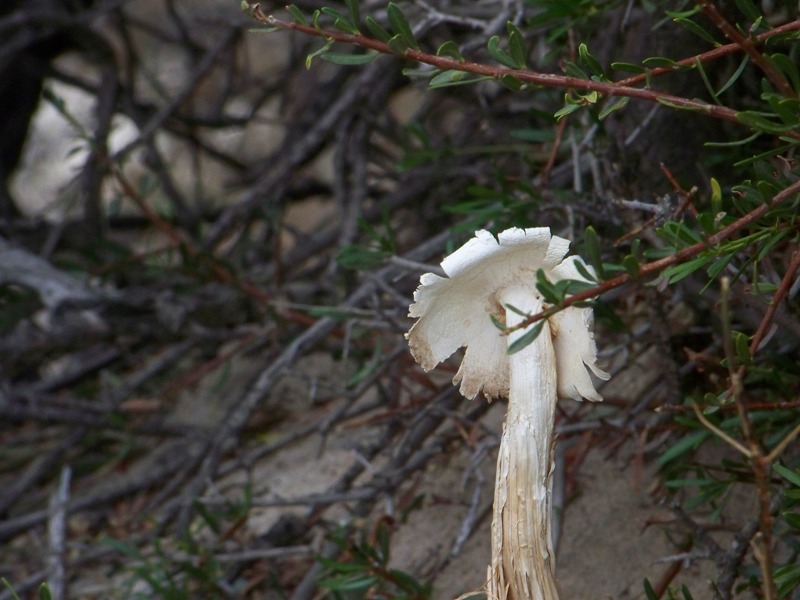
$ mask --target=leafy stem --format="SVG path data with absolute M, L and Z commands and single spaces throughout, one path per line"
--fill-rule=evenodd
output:
M 533 71 L 490 65 L 430 54 L 407 46 L 399 52 L 389 43 L 355 33 L 349 33 L 321 28 L 299 22 L 286 21 L 264 13 L 256 3 L 248 8 L 254 18 L 268 26 L 298 31 L 305 34 L 370 49 L 383 54 L 399 54 L 408 59 L 433 66 L 443 71 L 458 71 L 499 80 L 511 78 L 521 83 L 535 86 L 592 92 L 608 97 L 627 97 L 662 103 L 672 107 L 700 113 L 715 118 L 748 126 L 733 109 L 650 89 L 630 87 L 630 83 L 623 84 Z M 789 132 L 784 135 L 800 139 L 800 134 Z M 795 27 L 800 28 L 799 21 Z

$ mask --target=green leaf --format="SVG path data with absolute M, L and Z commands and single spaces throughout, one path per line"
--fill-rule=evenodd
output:
M 376 544 L 382 566 L 385 566 L 389 562 L 390 554 L 390 537 L 388 528 L 385 521 L 381 521 L 377 527 L 376 536 Z
M 592 74 L 605 78 L 604 70 L 597 59 L 590 54 L 588 47 L 585 43 L 581 43 L 578 48 L 579 55 L 581 64 L 587 68 Z
M 773 469 L 780 475 L 795 486 L 800 488 L 800 471 L 794 470 L 789 469 L 780 464 L 777 463 L 773 465 Z
M 602 280 L 606 278 L 599 241 L 596 231 L 593 226 L 588 226 L 584 232 L 584 244 L 586 255 L 590 265 L 592 266 L 600 279 Z
M 462 71 L 452 70 L 446 70 L 433 77 L 428 86 L 432 88 L 444 87 L 461 81 L 468 77 L 468 74 Z
M 721 187 L 719 183 L 713 176 L 710 180 L 711 192 L 711 210 L 714 215 L 720 214 L 722 207 L 722 191 Z
M 329 7 L 324 7 L 320 9 L 322 13 L 330 17 L 334 20 L 334 27 L 342 32 L 354 35 L 360 34 L 355 24 L 350 22 L 350 20 L 343 14 Z
M 658 459 L 658 463 L 662 466 L 690 451 L 696 449 L 711 433 L 707 430 L 703 429 L 687 435 L 680 439 L 663 453 Z
M 322 47 L 310 54 L 306 57 L 306 68 L 310 70 L 312 63 L 313 59 L 324 54 L 329 51 L 333 44 L 333 40 L 328 40 Z
M 375 19 L 368 15 L 365 20 L 367 28 L 372 35 L 377 39 L 387 44 L 392 37 L 390 33 L 378 23 Z
M 429 84 L 429 89 L 436 89 L 450 86 L 471 84 L 480 81 L 492 79 L 491 77 L 475 77 L 462 71 L 452 70 L 448 70 L 438 74 L 432 78 Z
M 651 584 L 646 577 L 643 581 L 644 590 L 647 600 L 660 600 L 659 597 L 653 589 Z
M 551 129 L 518 128 L 520 129 L 512 129 L 509 134 L 513 137 L 527 142 L 538 143 L 550 142 L 556 139 L 555 132 Z
M 646 69 L 638 65 L 630 63 L 620 62 L 612 62 L 611 67 L 613 70 L 618 71 L 629 72 L 638 74 L 645 73 Z
M 794 563 L 790 563 L 777 569 L 774 574 L 774 578 L 779 598 L 788 598 L 789 594 L 800 584 L 800 564 Z
M 514 61 L 518 68 L 523 69 L 527 67 L 527 50 L 525 45 L 524 36 L 520 30 L 509 20 L 507 23 L 507 29 L 509 37 L 509 52 L 512 59 Z
M 519 79 L 515 77 L 509 73 L 506 73 L 500 76 L 499 81 L 503 86 L 512 91 L 520 91 L 527 85 Z
M 717 90 L 717 96 L 722 94 L 739 79 L 745 68 L 749 63 L 749 57 L 745 56 L 741 61 L 738 67 L 732 76 L 728 80 L 726 83 L 721 86 L 719 90 Z
M 704 68 L 702 63 L 699 58 L 695 58 L 695 65 L 707 90 L 716 104 L 720 105 L 722 104 L 718 97 L 716 92 L 713 87 Z
M 400 35 L 408 47 L 419 50 L 419 45 L 415 38 L 412 30 L 405 16 L 400 8 L 395 3 L 390 2 L 387 8 L 387 14 L 391 25 L 395 33 Z
M 51 591 L 47 583 L 42 583 L 38 590 L 38 596 L 40 600 L 53 600 Z
M 785 54 L 776 53 L 768 56 L 768 57 L 778 69 L 780 69 L 791 83 L 793 88 L 797 91 L 800 91 L 800 73 L 797 66 L 794 61 Z
M 501 322 L 498 318 L 493 315 L 490 314 L 490 319 L 493 325 L 499 330 L 503 332 L 507 332 L 507 328 L 504 322 Z
M 770 96 L 768 99 L 770 106 L 783 122 L 793 126 L 800 125 L 800 101 L 796 98 L 788 98 L 777 96 Z
M 684 69 L 689 67 L 684 67 L 675 61 L 664 57 L 649 57 L 642 61 L 645 66 L 651 69 L 657 68 L 676 69 Z
M 308 21 L 302 11 L 294 4 L 291 4 L 286 7 L 289 12 L 296 22 L 303 25 L 308 25 Z
M 750 337 L 743 333 L 738 331 L 733 333 L 734 340 L 734 347 L 737 359 L 740 364 L 750 364 L 752 359 L 749 348 L 750 341 Z
M 560 305 L 564 299 L 564 293 L 559 291 L 554 284 L 547 279 L 543 269 L 539 268 L 536 273 L 536 288 L 541 294 L 545 302 L 556 305 Z
M 360 0 L 345 0 L 345 3 L 348 9 L 351 21 L 357 30 L 360 24 L 360 9 L 359 4 Z
M 599 283 L 597 276 L 590 271 L 584 263 L 580 260 L 576 260 L 573 264 L 578 272 L 583 277 L 587 280 L 595 284 Z
M 380 579 L 376 576 L 361 575 L 357 576 L 351 576 L 346 576 L 336 577 L 329 579 L 320 581 L 320 586 L 333 591 L 343 592 L 348 591 L 357 591 L 366 590 L 375 584 L 380 582 Z
M 515 354 L 531 344 L 540 334 L 543 328 L 545 321 L 540 321 L 535 324 L 521 336 L 509 345 L 508 350 L 508 355 Z
M 734 0 L 737 7 L 745 16 L 749 21 L 754 22 L 758 21 L 761 17 L 761 13 L 756 6 L 751 0 Z
M 604 119 L 613 112 L 626 107 L 630 100 L 630 97 L 621 97 L 613 100 L 613 101 L 606 103 L 606 104 L 601 111 L 598 117 L 601 121 Z
M 792 528 L 796 530 L 800 531 L 800 514 L 786 512 L 782 514 L 782 515 L 786 523 Z
M 559 121 L 564 117 L 580 109 L 582 105 L 576 104 L 567 104 L 561 109 L 557 111 L 554 115 L 555 119 Z
M 390 50 L 394 53 L 400 55 L 404 55 L 409 46 L 405 38 L 401 34 L 397 34 L 391 38 L 386 42 Z
M 669 283 L 673 284 L 687 277 L 699 269 L 712 260 L 712 257 L 708 255 L 704 255 L 668 268 L 663 272 L 663 276 L 669 279 Z
M 381 54 L 375 51 L 361 54 L 355 54 L 335 52 L 326 52 L 318 56 L 322 59 L 333 64 L 349 66 L 368 64 L 378 57 Z
M 580 67 L 574 63 L 567 61 L 564 66 L 565 75 L 579 79 L 589 79 L 589 75 L 584 71 Z
M 766 116 L 775 116 L 768 113 L 764 113 L 753 111 L 741 111 L 736 113 L 736 118 L 742 123 L 755 129 L 769 133 L 778 134 L 791 131 L 796 128 L 796 124 L 783 125 L 770 120 Z
M 390 253 L 383 251 L 370 249 L 355 245 L 350 245 L 342 248 L 337 255 L 337 262 L 342 266 L 349 269 L 360 270 L 372 268 L 381 264 L 389 257 Z
M 514 59 L 505 51 L 499 47 L 500 41 L 499 36 L 495 35 L 488 39 L 487 48 L 491 57 L 500 64 L 513 69 L 518 67 L 518 66 Z
M 444 57 L 452 58 L 460 62 L 464 62 L 464 58 L 461 54 L 458 46 L 453 40 L 448 40 L 438 47 L 436 54 L 437 56 Z
M 721 44 L 707 31 L 704 28 L 694 21 L 683 17 L 679 17 L 672 20 L 692 33 L 716 47 Z
M 389 573 L 393 580 L 405 591 L 409 593 L 409 598 L 427 598 L 431 595 L 428 592 L 429 586 L 421 583 L 405 572 L 395 569 L 390 569 Z
M 637 279 L 639 276 L 639 261 L 632 255 L 626 255 L 623 260 L 623 265 L 626 271 L 631 279 Z

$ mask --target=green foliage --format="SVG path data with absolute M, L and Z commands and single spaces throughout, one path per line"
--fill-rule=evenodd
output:
M 766 308 L 792 284 L 785 270 L 798 243 L 800 110 L 799 40 L 796 31 L 764 41 L 757 38 L 772 26 L 753 0 L 736 0 L 737 15 L 730 25 L 754 42 L 751 53 L 729 51 L 729 64 L 723 70 L 705 54 L 682 56 L 680 47 L 669 48 L 669 54 L 634 60 L 622 55 L 601 59 L 580 36 L 622 3 L 591 0 L 528 0 L 528 18 L 485 40 L 485 48 L 471 56 L 456 39 L 439 40 L 435 56 L 454 59 L 457 65 L 431 60 L 425 69 L 407 70 L 408 75 L 427 79 L 428 89 L 481 84 L 521 94 L 537 94 L 546 110 L 532 111 L 527 123 L 509 131 L 516 145 L 473 148 L 433 139 L 419 122 L 408 127 L 400 168 L 409 169 L 425 164 L 447 165 L 447 159 L 473 151 L 483 157 L 526 155 L 543 145 L 552 148 L 551 159 L 567 154 L 566 133 L 594 126 L 601 137 L 614 118 L 624 118 L 632 96 L 648 100 L 662 111 L 693 111 L 693 117 L 724 120 L 732 132 L 723 139 L 708 140 L 706 164 L 714 174 L 703 181 L 669 181 L 678 200 L 654 206 L 654 216 L 641 229 L 609 243 L 623 232 L 590 223 L 576 243 L 588 266 L 576 265 L 585 281 L 550 281 L 541 269 L 536 275 L 536 288 L 546 303 L 544 319 L 568 304 L 572 295 L 596 288 L 599 294 L 624 281 L 643 291 L 665 294 L 678 289 L 687 301 L 705 305 L 736 288 L 736 294 L 762 306 L 759 317 L 771 324 Z M 759 349 L 755 324 L 741 322 L 728 310 L 712 306 L 715 353 L 707 367 L 715 376 L 697 375 L 698 382 L 676 397 L 685 399 L 669 423 L 676 434 L 663 446 L 657 461 L 663 472 L 665 489 L 687 510 L 702 509 L 719 519 L 734 492 L 743 488 L 766 497 L 781 495 L 781 510 L 775 518 L 775 544 L 787 549 L 789 560 L 768 573 L 752 558 L 739 569 L 744 586 L 759 591 L 773 579 L 779 597 L 786 597 L 800 583 L 795 536 L 800 526 L 796 511 L 800 496 L 796 454 L 788 467 L 778 462 L 783 446 L 800 428 L 800 411 L 780 409 L 780 402 L 794 401 L 800 377 L 796 363 L 774 347 Z M 441 212 L 454 218 L 451 227 L 454 237 L 486 226 L 497 232 L 509 226 L 525 226 L 541 217 L 541 206 L 577 200 L 580 194 L 533 185 L 524 177 L 509 177 L 500 161 L 492 176 L 471 182 L 459 199 L 442 202 Z M 347 542 L 360 558 L 359 568 L 329 563 L 329 590 L 365 594 L 386 582 L 375 568 L 385 566 L 389 550 L 379 542 L 377 549 Z M 687 31 L 708 50 L 729 43 L 701 4 L 670 5 L 660 26 Z M 388 4 L 386 25 L 366 17 L 367 32 L 398 54 L 421 47 L 400 5 Z M 391 235 L 366 232 L 368 242 L 345 249 L 338 257 L 341 264 L 358 269 L 382 264 L 394 251 Z M 550 51 L 546 60 L 557 58 L 564 76 L 556 87 L 561 100 L 530 81 L 540 74 L 527 45 L 535 33 L 546 28 Z M 662 92 L 661 77 L 695 82 L 703 99 L 673 97 Z M 528 325 L 508 350 L 515 353 L 529 344 L 542 332 L 545 319 Z M 697 455 L 712 444 L 725 455 L 714 465 L 704 464 Z M 325 13 L 338 29 L 359 21 L 359 17 Z M 687 587 L 666 590 L 667 598 L 693 598 Z M 794 318 L 797 314 L 797 301 L 779 297 Z M 771 478 L 760 479 L 758 460 L 774 471 Z M 527 163 L 530 173 L 545 168 L 544 159 Z M 645 596 L 656 598 L 652 585 L 644 580 Z M 761 84 L 747 96 L 741 92 L 755 81 Z M 505 334 L 510 333 L 503 323 L 492 317 L 494 325 Z M 485 69 L 470 69 L 470 61 L 483 61 Z M 614 308 L 600 303 L 597 312 L 613 313 Z M 369 58 L 338 58 L 345 65 Z M 657 11 L 655 3 L 642 3 L 645 10 Z M 753 448 L 762 448 L 765 454 L 752 456 Z M 577 42 L 566 44 L 568 31 Z M 633 74 L 623 85 L 614 82 Z
M 187 600 L 199 597 L 209 598 L 224 597 L 226 593 L 219 585 L 225 574 L 225 566 L 215 558 L 215 553 L 221 548 L 221 542 L 209 542 L 208 538 L 219 539 L 224 536 L 223 523 L 235 522 L 246 517 L 250 508 L 252 490 L 247 486 L 242 501 L 231 501 L 219 509 L 212 511 L 198 501 L 195 506 L 199 519 L 187 536 L 177 539 L 155 537 L 150 545 L 145 547 L 128 540 L 105 537 L 102 542 L 115 552 L 126 559 L 125 568 L 129 575 L 126 583 L 127 597 L 137 599 Z M 147 591 L 134 591 L 135 587 L 140 589 L 143 583 Z
M 392 568 L 390 564 L 390 552 L 391 526 L 384 520 L 380 520 L 370 535 L 356 534 L 342 527 L 328 537 L 339 548 L 342 558 L 330 559 L 321 556 L 317 559 L 325 568 L 319 582 L 320 587 L 328 591 L 331 597 L 337 600 L 379 599 L 426 600 L 431 597 L 431 585 L 421 583 L 404 571 Z

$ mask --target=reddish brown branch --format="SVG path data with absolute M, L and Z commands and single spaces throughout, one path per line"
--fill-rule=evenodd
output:
M 755 354 L 759 347 L 773 319 L 779 305 L 787 296 L 795 280 L 795 275 L 800 267 L 800 247 L 796 247 L 789 265 L 779 287 L 774 294 L 764 315 L 751 341 L 749 349 L 751 356 Z
M 797 97 L 797 93 L 793 89 L 785 77 L 757 48 L 754 40 L 740 33 L 719 11 L 715 5 L 707 0 L 698 0 L 699 5 L 704 13 L 724 35 L 743 50 L 750 58 L 753 63 L 758 66 L 782 94 L 788 97 Z
M 516 69 L 457 60 L 452 58 L 433 55 L 409 48 L 405 50 L 402 56 L 420 63 L 428 64 L 442 70 L 454 70 L 497 79 L 508 75 L 523 83 L 541 87 L 593 91 L 608 97 L 628 97 L 661 103 L 677 108 L 688 110 L 731 122 L 740 123 L 736 110 L 653 90 L 624 86 L 617 83 L 598 81 L 554 74 L 540 73 L 524 69 Z M 366 48 L 385 54 L 395 54 L 385 43 L 368 37 L 329 30 L 278 19 L 272 16 L 260 16 L 256 12 L 256 18 L 272 26 L 298 31 L 310 35 Z
M 650 77 L 655 77 L 664 74 L 673 72 L 680 67 L 689 67 L 694 68 L 697 62 L 706 63 L 743 50 L 739 43 L 730 43 L 690 57 L 676 61 L 676 67 L 659 67 L 651 69 L 646 73 L 636 75 L 617 81 L 616 85 L 629 86 L 644 82 Z M 762 44 L 772 37 L 800 29 L 800 20 L 795 20 L 769 30 L 753 38 L 752 43 L 757 46 Z
M 677 251 L 676 253 L 665 258 L 640 265 L 639 270 L 639 279 L 659 273 L 669 267 L 680 263 L 730 238 L 737 232 L 761 217 L 769 210 L 792 198 L 800 192 L 800 179 L 775 195 L 771 201 L 761 205 L 741 217 L 726 227 L 702 241 Z M 590 300 L 610 290 L 621 286 L 629 282 L 631 278 L 629 274 L 625 273 L 605 281 L 597 286 L 567 298 L 562 305 L 564 308 L 573 304 Z M 525 328 L 538 321 L 552 315 L 552 311 L 546 311 L 529 317 L 519 324 L 518 328 Z

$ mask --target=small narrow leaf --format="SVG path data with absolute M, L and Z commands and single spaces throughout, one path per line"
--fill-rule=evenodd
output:
M 692 33 L 716 47 L 721 44 L 707 31 L 695 21 L 680 17 L 674 19 L 674 21 Z
M 733 334 L 736 357 L 740 364 L 750 364 L 752 359 L 749 348 L 750 341 L 750 337 L 741 332 L 734 332 Z
M 598 60 L 590 54 L 588 47 L 585 43 L 581 43 L 578 49 L 581 62 L 590 72 L 596 75 L 605 77 L 604 71 Z
M 391 34 L 376 21 L 371 16 L 367 16 L 365 20 L 367 28 L 372 35 L 377 39 L 387 44 L 391 38 Z
M 775 53 L 768 56 L 775 66 L 779 68 L 791 83 L 794 89 L 800 91 L 800 72 L 795 62 L 785 54 Z
M 348 9 L 350 16 L 350 20 L 358 30 L 360 23 L 360 13 L 359 0 L 345 0 L 345 3 Z
M 657 462 L 662 466 L 684 454 L 699 447 L 700 445 L 710 434 L 709 430 L 703 429 L 685 436 L 679 440 L 669 448 L 659 457 Z
M 395 54 L 404 55 L 405 51 L 410 47 L 406 40 L 401 34 L 397 34 L 390 39 L 386 42 L 390 50 Z
M 461 54 L 458 46 L 453 40 L 448 40 L 441 45 L 437 50 L 436 55 L 441 57 L 445 57 L 452 58 L 460 62 L 464 62 L 464 58 Z
M 584 235 L 584 243 L 586 255 L 590 264 L 594 269 L 600 279 L 605 279 L 605 272 L 601 256 L 601 251 L 598 238 L 596 231 L 592 226 L 588 226 L 585 230 Z
M 550 304 L 559 305 L 563 302 L 564 296 L 564 292 L 559 290 L 554 284 L 547 279 L 543 269 L 539 268 L 536 273 L 536 288 L 542 295 L 544 300 Z
M 493 315 L 489 315 L 492 323 L 496 328 L 502 332 L 506 332 L 507 330 L 505 323 L 501 322 L 498 318 Z
M 795 471 L 787 468 L 780 464 L 776 463 L 771 467 L 780 475 L 795 486 L 800 487 L 800 471 Z
M 645 593 L 647 600 L 659 600 L 659 597 L 653 589 L 649 579 L 645 578 L 643 581 L 643 585 Z
M 334 9 L 328 7 L 324 7 L 320 9 L 322 13 L 330 17 L 334 20 L 334 27 L 339 30 L 346 33 L 355 35 L 359 33 L 354 23 L 351 23 L 347 17 Z
M 564 67 L 564 71 L 566 75 L 572 77 L 580 79 L 589 79 L 588 74 L 576 64 L 571 62 L 567 62 Z
M 580 109 L 582 107 L 577 104 L 568 104 L 554 114 L 555 120 L 560 121 L 564 117 Z
M 622 97 L 612 100 L 614 101 L 607 102 L 601 111 L 598 117 L 601 121 L 612 113 L 623 108 L 627 105 L 630 100 L 630 97 Z
M 673 60 L 667 58 L 661 57 L 650 57 L 643 60 L 643 63 L 646 67 L 651 69 L 656 68 L 679 69 L 684 68 Z
M 510 68 L 517 68 L 517 65 L 513 58 L 505 51 L 499 47 L 500 41 L 499 36 L 495 35 L 488 40 L 487 47 L 490 55 L 494 60 L 503 65 Z
M 449 70 L 438 74 L 432 78 L 429 84 L 429 89 L 434 89 L 459 85 L 464 85 L 486 80 L 491 79 L 491 77 L 475 77 L 465 72 L 454 70 Z
M 286 7 L 296 22 L 303 25 L 308 25 L 308 21 L 302 11 L 294 4 L 291 4 Z
M 589 281 L 595 283 L 595 284 L 599 282 L 596 275 L 592 274 L 583 262 L 579 260 L 577 260 L 573 263 L 580 275 Z
M 778 134 L 791 131 L 796 128 L 796 124 L 783 125 L 767 119 L 764 114 L 753 111 L 741 111 L 736 113 L 736 117 L 738 121 L 755 129 L 771 133 Z
M 329 40 L 325 45 L 312 53 L 309 54 L 306 58 L 306 68 L 310 69 L 313 59 L 329 51 L 333 44 L 333 40 Z
M 359 54 L 354 54 L 334 52 L 326 52 L 320 55 L 320 58 L 328 62 L 339 65 L 352 66 L 367 64 L 371 62 L 381 54 L 374 52 Z
M 535 324 L 531 328 L 509 345 L 508 350 L 508 355 L 515 354 L 531 344 L 538 337 L 542 330 L 545 321 L 540 321 Z
M 519 79 L 508 73 L 507 73 L 500 76 L 499 80 L 502 85 L 508 89 L 515 91 L 519 91 L 524 88 L 526 84 L 519 80 Z
M 761 19 L 761 15 L 760 12 L 752 0 L 734 0 L 737 7 L 745 16 L 750 22 L 755 22 Z
M 740 63 L 738 67 L 734 73 L 722 87 L 717 91 L 717 95 L 721 95 L 723 93 L 732 85 L 736 82 L 744 71 L 745 67 L 749 64 L 750 60 L 749 56 L 745 56 Z
M 711 204 L 712 214 L 716 215 L 720 213 L 722 209 L 722 192 L 721 187 L 719 183 L 713 176 L 710 180 L 711 190 Z
M 634 73 L 639 74 L 644 73 L 646 69 L 638 65 L 630 63 L 620 62 L 611 62 L 611 68 L 616 71 L 621 71 Z
M 639 261 L 632 255 L 626 255 L 623 260 L 623 265 L 626 271 L 631 279 L 637 279 L 639 276 Z
M 406 43 L 407 46 L 419 51 L 419 46 L 415 38 L 412 30 L 405 16 L 399 7 L 395 3 L 390 2 L 387 8 L 387 14 L 391 25 L 395 33 L 400 35 Z
M 527 50 L 525 45 L 524 36 L 520 30 L 510 21 L 507 24 L 507 29 L 509 36 L 509 53 L 517 68 L 523 69 L 527 67 Z

